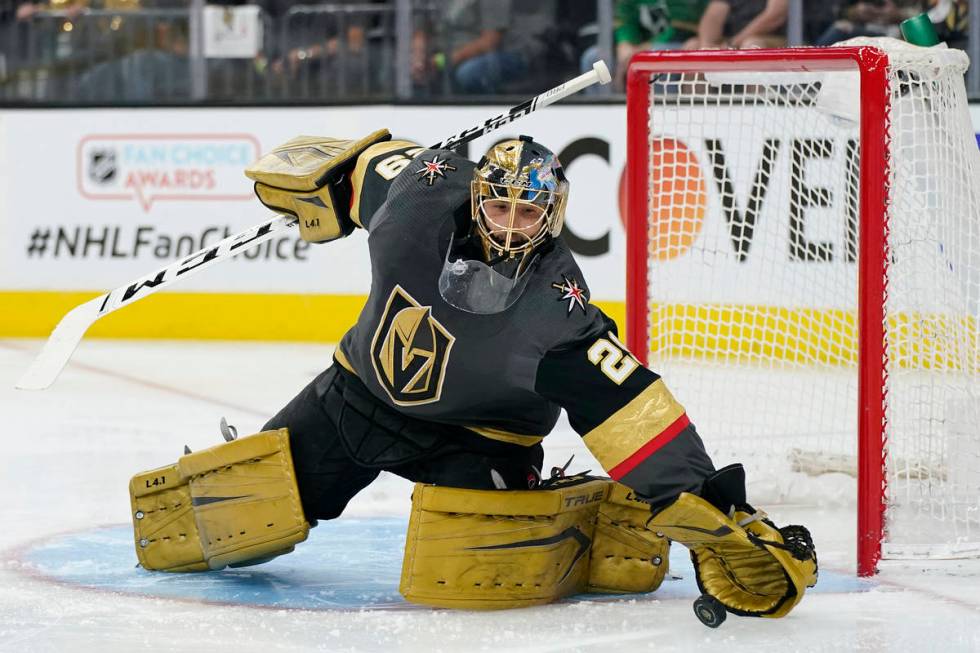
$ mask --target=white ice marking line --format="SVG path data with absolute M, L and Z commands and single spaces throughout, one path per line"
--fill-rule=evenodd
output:
M 921 587 L 906 585 L 900 582 L 888 579 L 876 578 L 879 585 L 883 587 L 887 587 L 903 591 L 915 593 L 974 612 L 980 612 L 980 604 L 968 601 L 958 597 L 951 596 L 932 590 Z
M 256 417 L 265 418 L 271 416 L 271 413 L 244 406 L 220 399 L 203 395 L 179 388 L 162 384 L 111 370 L 90 365 L 76 360 L 72 364 L 73 368 L 142 386 L 151 389 L 191 399 L 242 412 Z M 0 347 L 10 350 L 26 353 L 31 353 L 6 341 L 0 341 Z

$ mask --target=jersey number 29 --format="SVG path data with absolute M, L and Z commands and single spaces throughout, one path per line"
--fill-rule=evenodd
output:
M 631 355 L 623 344 L 610 332 L 607 338 L 599 338 L 588 350 L 588 358 L 593 365 L 597 365 L 604 374 L 617 385 L 621 385 L 639 366 L 639 362 Z
M 418 147 L 409 149 L 402 153 L 397 153 L 385 158 L 375 166 L 375 172 L 387 181 L 391 181 L 407 166 L 411 163 L 412 159 L 425 151 L 425 148 Z

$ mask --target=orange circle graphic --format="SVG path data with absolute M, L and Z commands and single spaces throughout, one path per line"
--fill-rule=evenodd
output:
M 707 204 L 707 195 L 701 167 L 695 154 L 681 141 L 671 138 L 661 137 L 651 140 L 651 177 L 649 235 L 650 255 L 657 260 L 670 260 L 685 254 L 696 240 L 702 230 Z

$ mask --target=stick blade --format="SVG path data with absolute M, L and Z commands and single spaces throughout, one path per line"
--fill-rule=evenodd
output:
M 51 386 L 63 370 L 88 328 L 98 319 L 100 306 L 105 297 L 104 295 L 79 305 L 67 313 L 57 325 L 37 356 L 15 385 L 15 388 L 25 390 L 42 390 Z

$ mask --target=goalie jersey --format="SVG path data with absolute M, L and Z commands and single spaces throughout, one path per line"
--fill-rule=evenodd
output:
M 541 256 L 521 297 L 510 308 L 495 314 L 471 314 L 452 307 L 441 296 L 437 285 L 457 224 L 469 225 L 474 163 L 447 150 L 427 150 L 405 140 L 375 144 L 360 155 L 353 175 L 351 218 L 367 231 L 373 279 L 369 298 L 354 327 L 345 334 L 335 355 L 338 363 L 361 380 L 375 398 L 409 417 L 468 429 L 485 437 L 525 446 L 535 446 L 555 425 L 562 407 L 567 411 L 572 426 L 609 474 L 655 503 L 672 499 L 681 491 L 695 491 L 714 469 L 691 422 L 658 375 L 642 366 L 618 339 L 615 323 L 589 302 L 589 290 L 565 242 L 558 237 Z

